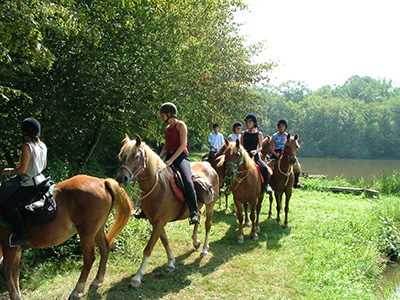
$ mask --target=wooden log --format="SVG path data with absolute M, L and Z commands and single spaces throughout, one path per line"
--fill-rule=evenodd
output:
M 380 192 L 376 190 L 369 189 L 365 189 L 364 193 L 366 197 L 379 198 L 379 196 Z
M 315 175 L 311 175 L 306 172 L 302 172 L 303 178 L 313 178 L 311 179 L 321 178 L 325 179 L 326 177 L 326 175 L 318 175 L 320 174 Z
M 364 190 L 363 188 L 359 188 L 343 187 L 330 186 L 329 189 L 333 192 L 343 192 L 360 194 L 360 193 L 364 192 Z

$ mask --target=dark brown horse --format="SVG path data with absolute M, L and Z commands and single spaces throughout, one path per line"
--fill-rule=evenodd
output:
M 261 158 L 264 162 L 266 158 L 268 154 L 268 153 L 272 153 L 272 151 L 274 147 L 275 143 L 269 135 L 267 135 L 266 138 L 264 138 L 262 142 Z
M 283 152 L 278 161 L 273 162 L 274 166 L 270 165 L 273 170 L 273 174 L 270 179 L 270 183 L 274 193 L 276 201 L 277 217 L 277 224 L 280 225 L 280 212 L 282 208 L 282 200 L 283 192 L 285 195 L 285 209 L 284 207 L 285 215 L 284 226 L 288 228 L 288 222 L 289 202 L 292 192 L 294 180 L 293 166 L 297 160 L 297 149 L 300 147 L 298 143 L 298 137 L 297 133 L 293 138 L 289 133 L 285 142 L 284 148 Z M 271 193 L 269 199 L 270 201 L 268 218 L 271 218 L 272 212 L 272 205 L 273 199 Z
M 83 292 L 90 270 L 95 259 L 95 242 L 98 246 L 101 259 L 96 277 L 91 284 L 91 288 L 97 288 L 103 280 L 111 245 L 116 236 L 120 233 L 128 221 L 132 213 L 132 204 L 128 196 L 114 179 L 100 179 L 83 175 L 79 175 L 55 185 L 54 194 L 58 211 L 56 219 L 47 224 L 27 226 L 31 244 L 24 248 L 39 248 L 56 246 L 66 241 L 76 233 L 79 233 L 84 262 L 80 278 L 68 299 L 79 299 L 79 294 Z M 22 247 L 10 248 L 7 243 L 12 230 L 0 226 L 0 240 L 3 257 L 3 265 L 2 272 L 11 300 L 22 300 L 19 286 L 19 266 Z M 105 226 L 113 205 L 117 212 L 114 223 L 106 236 L 105 232 Z
M 224 165 L 218 166 L 218 162 L 219 162 L 226 148 L 227 147 L 224 143 L 216 153 L 213 160 L 211 161 L 210 162 L 211 166 L 215 169 L 218 175 L 219 179 L 220 186 L 219 203 L 219 208 L 221 209 L 223 208 L 222 203 L 222 194 L 226 195 L 225 196 L 225 206 L 228 211 L 229 209 L 228 196 L 229 196 L 231 192 L 229 187 L 225 186 L 225 189 L 224 187 L 225 183 L 224 178 L 224 173 L 225 169 Z M 202 161 L 209 161 L 208 158 L 209 158 L 209 154 L 208 153 L 203 156 Z
M 219 165 L 225 163 L 226 167 L 226 175 L 232 178 L 232 186 L 231 188 L 238 217 L 239 225 L 238 242 L 242 244 L 244 240 L 243 229 L 243 220 L 242 205 L 245 205 L 245 210 L 248 204 L 250 204 L 250 219 L 252 223 L 251 238 L 258 239 L 257 231 L 259 230 L 259 215 L 263 198 L 262 185 L 262 181 L 256 167 L 254 160 L 250 158 L 246 150 L 240 144 L 238 140 L 229 143 L 225 141 L 227 148 L 224 153 L 224 159 L 220 161 Z
M 123 164 L 120 169 L 117 179 L 121 184 L 127 185 L 132 179 L 139 182 L 139 186 L 143 193 L 141 197 L 142 208 L 153 228 L 149 241 L 143 252 L 143 259 L 140 267 L 137 273 L 131 280 L 130 285 L 134 287 L 138 287 L 144 274 L 147 260 L 150 256 L 156 242 L 160 238 L 166 251 L 168 260 L 168 264 L 166 268 L 166 272 L 170 272 L 174 271 L 175 258 L 170 248 L 167 236 L 164 227 L 169 222 L 188 218 L 189 214 L 189 210 L 186 203 L 181 201 L 175 195 L 172 189 L 169 181 L 171 176 L 170 170 L 156 153 L 137 136 L 135 140 L 131 140 L 127 135 L 124 140 L 124 144 L 120 151 L 119 158 Z M 199 211 L 204 205 L 206 210 L 206 216 L 205 227 L 206 231 L 204 244 L 201 256 L 207 255 L 209 247 L 209 234 L 211 228 L 215 202 L 218 197 L 219 183 L 218 175 L 209 163 L 203 162 L 191 163 L 193 171 L 202 178 L 212 185 L 211 194 L 204 191 L 197 191 L 198 201 L 205 200 L 198 203 Z M 193 245 L 196 250 L 200 247 L 200 242 L 197 238 L 198 223 L 196 224 L 193 231 L 192 238 Z

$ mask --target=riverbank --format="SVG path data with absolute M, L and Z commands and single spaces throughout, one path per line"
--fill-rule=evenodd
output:
M 249 240 L 250 228 L 245 229 L 245 243 L 237 244 L 237 218 L 233 212 L 219 209 L 216 204 L 210 243 L 210 253 L 206 258 L 200 258 L 200 251 L 194 250 L 191 244 L 191 228 L 185 220 L 168 224 L 167 229 L 171 247 L 176 257 L 176 272 L 167 276 L 162 269 L 166 263 L 166 255 L 161 243 L 157 243 L 152 255 L 149 259 L 142 286 L 136 291 L 127 287 L 129 280 L 139 267 L 143 249 L 149 237 L 150 229 L 148 222 L 132 218 L 118 239 L 114 250 L 111 254 L 104 284 L 97 292 L 87 292 L 82 299 L 199 299 L 310 299 L 386 299 L 385 291 L 380 292 L 379 283 L 387 259 L 385 252 L 394 254 L 400 242 L 396 227 L 399 221 L 400 197 L 383 195 L 378 199 L 370 199 L 359 196 L 304 189 L 294 191 L 290 205 L 288 229 L 276 225 L 276 212 L 273 210 L 273 219 L 267 220 L 267 202 L 265 198 L 261 212 L 259 241 Z M 67 299 L 78 276 L 82 260 L 80 255 L 65 256 L 69 258 L 45 260 L 27 268 L 28 261 L 23 262 L 21 286 L 26 299 Z M 96 275 L 97 260 L 88 281 Z M 203 242 L 204 227 L 200 227 L 200 237 Z M 3 281 L 0 296 L 6 296 Z M 304 181 L 306 186 L 312 182 Z

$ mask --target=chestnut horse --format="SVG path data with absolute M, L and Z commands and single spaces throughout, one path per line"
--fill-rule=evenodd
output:
M 285 215 L 284 225 L 287 229 L 288 223 L 289 202 L 292 192 L 294 180 L 293 166 L 297 160 L 297 149 L 300 147 L 298 143 L 298 137 L 297 133 L 293 138 L 289 133 L 285 142 L 283 152 L 278 161 L 269 164 L 272 169 L 273 167 L 273 174 L 270 178 L 270 184 L 272 189 L 273 189 L 276 201 L 277 217 L 277 224 L 280 225 L 280 212 L 282 208 L 282 200 L 283 192 L 285 195 L 285 209 L 284 207 Z M 270 203 L 269 208 L 268 218 L 271 218 L 272 203 L 273 201 L 272 194 L 270 194 L 269 199 Z
M 223 188 L 225 184 L 224 177 L 225 168 L 224 165 L 218 166 L 220 167 L 217 166 L 226 148 L 227 147 L 224 143 L 216 153 L 213 160 L 210 162 L 211 166 L 215 169 L 218 175 L 219 179 L 220 186 L 219 203 L 219 208 L 222 209 L 223 207 L 221 198 L 223 193 L 225 196 L 225 206 L 227 210 L 231 209 L 229 208 L 228 197 L 231 192 L 229 187 L 227 186 Z M 202 161 L 208 161 L 209 154 L 207 153 L 202 157 Z
M 79 299 L 79 293 L 83 292 L 90 270 L 95 259 L 95 242 L 98 246 L 101 259 L 96 277 L 90 287 L 96 289 L 103 280 L 111 245 L 116 236 L 120 233 L 128 221 L 132 213 L 132 203 L 128 196 L 114 179 L 101 179 L 83 175 L 79 175 L 57 184 L 54 188 L 54 195 L 57 205 L 57 214 L 56 219 L 47 224 L 27 226 L 30 242 L 25 248 L 39 248 L 56 246 L 66 241 L 76 233 L 79 233 L 84 262 L 80 277 L 69 299 Z M 22 299 L 19 287 L 19 266 L 22 247 L 9 247 L 8 242 L 11 230 L 7 228 L 0 227 L 0 241 L 3 258 L 2 272 L 11 300 L 18 300 Z M 106 236 L 105 232 L 105 226 L 113 205 L 117 212 L 114 223 Z
M 175 258 L 170 248 L 167 236 L 164 227 L 169 222 L 188 218 L 189 212 L 186 202 L 182 202 L 174 193 L 171 187 L 169 180 L 171 176 L 170 168 L 166 166 L 164 162 L 152 149 L 141 140 L 140 136 L 137 135 L 135 140 L 131 140 L 126 134 L 123 145 L 119 154 L 119 158 L 123 164 L 118 175 L 117 180 L 121 184 L 128 185 L 131 180 L 138 181 L 139 186 L 143 193 L 141 197 L 142 209 L 150 222 L 153 228 L 150 238 L 143 252 L 143 259 L 139 269 L 135 276 L 131 279 L 130 284 L 133 288 L 140 286 L 145 270 L 146 263 L 151 253 L 156 242 L 160 238 L 166 251 L 168 260 L 168 264 L 165 270 L 167 272 L 171 272 L 175 270 Z M 197 194 L 199 200 L 207 198 L 205 203 L 198 203 L 199 211 L 205 204 L 206 212 L 206 218 L 205 225 L 206 231 L 204 245 L 201 255 L 204 256 L 208 254 L 209 244 L 209 235 L 212 223 L 215 202 L 218 196 L 219 184 L 218 175 L 208 162 L 204 162 L 191 163 L 193 171 L 212 185 L 212 192 L 210 195 L 203 190 L 201 195 Z M 196 250 L 200 247 L 200 242 L 197 237 L 198 224 L 195 224 L 192 236 L 193 245 Z
M 248 204 L 250 204 L 250 219 L 252 223 L 251 238 L 258 239 L 257 231 L 259 230 L 259 215 L 263 198 L 262 186 L 262 182 L 254 161 L 248 154 L 242 145 L 240 145 L 239 140 L 229 143 L 226 139 L 225 142 L 227 148 L 224 153 L 224 158 L 220 161 L 218 165 L 226 164 L 226 175 L 232 178 L 232 186 L 231 188 L 237 213 L 239 224 L 239 231 L 237 241 L 242 244 L 244 240 L 243 231 L 243 218 L 242 205 L 244 205 L 246 210 Z

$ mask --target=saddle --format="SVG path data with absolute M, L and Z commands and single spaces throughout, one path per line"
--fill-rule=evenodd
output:
M 53 189 L 55 184 L 50 178 L 47 178 L 35 188 L 33 192 L 27 198 L 24 202 L 22 202 L 18 208 L 24 220 L 28 224 L 43 224 L 48 223 L 56 218 L 57 212 L 56 202 L 52 194 Z M 9 222 L 5 217 L 6 216 L 0 215 L 0 225 L 7 228 L 11 228 L 12 226 Z
M 192 169 L 192 180 L 194 185 L 197 198 L 199 203 L 207 204 L 213 201 L 214 190 L 210 182 L 197 174 Z M 177 168 L 171 165 L 169 169 L 170 173 L 169 181 L 172 190 L 179 200 L 185 203 L 185 194 L 184 185 L 181 174 Z

